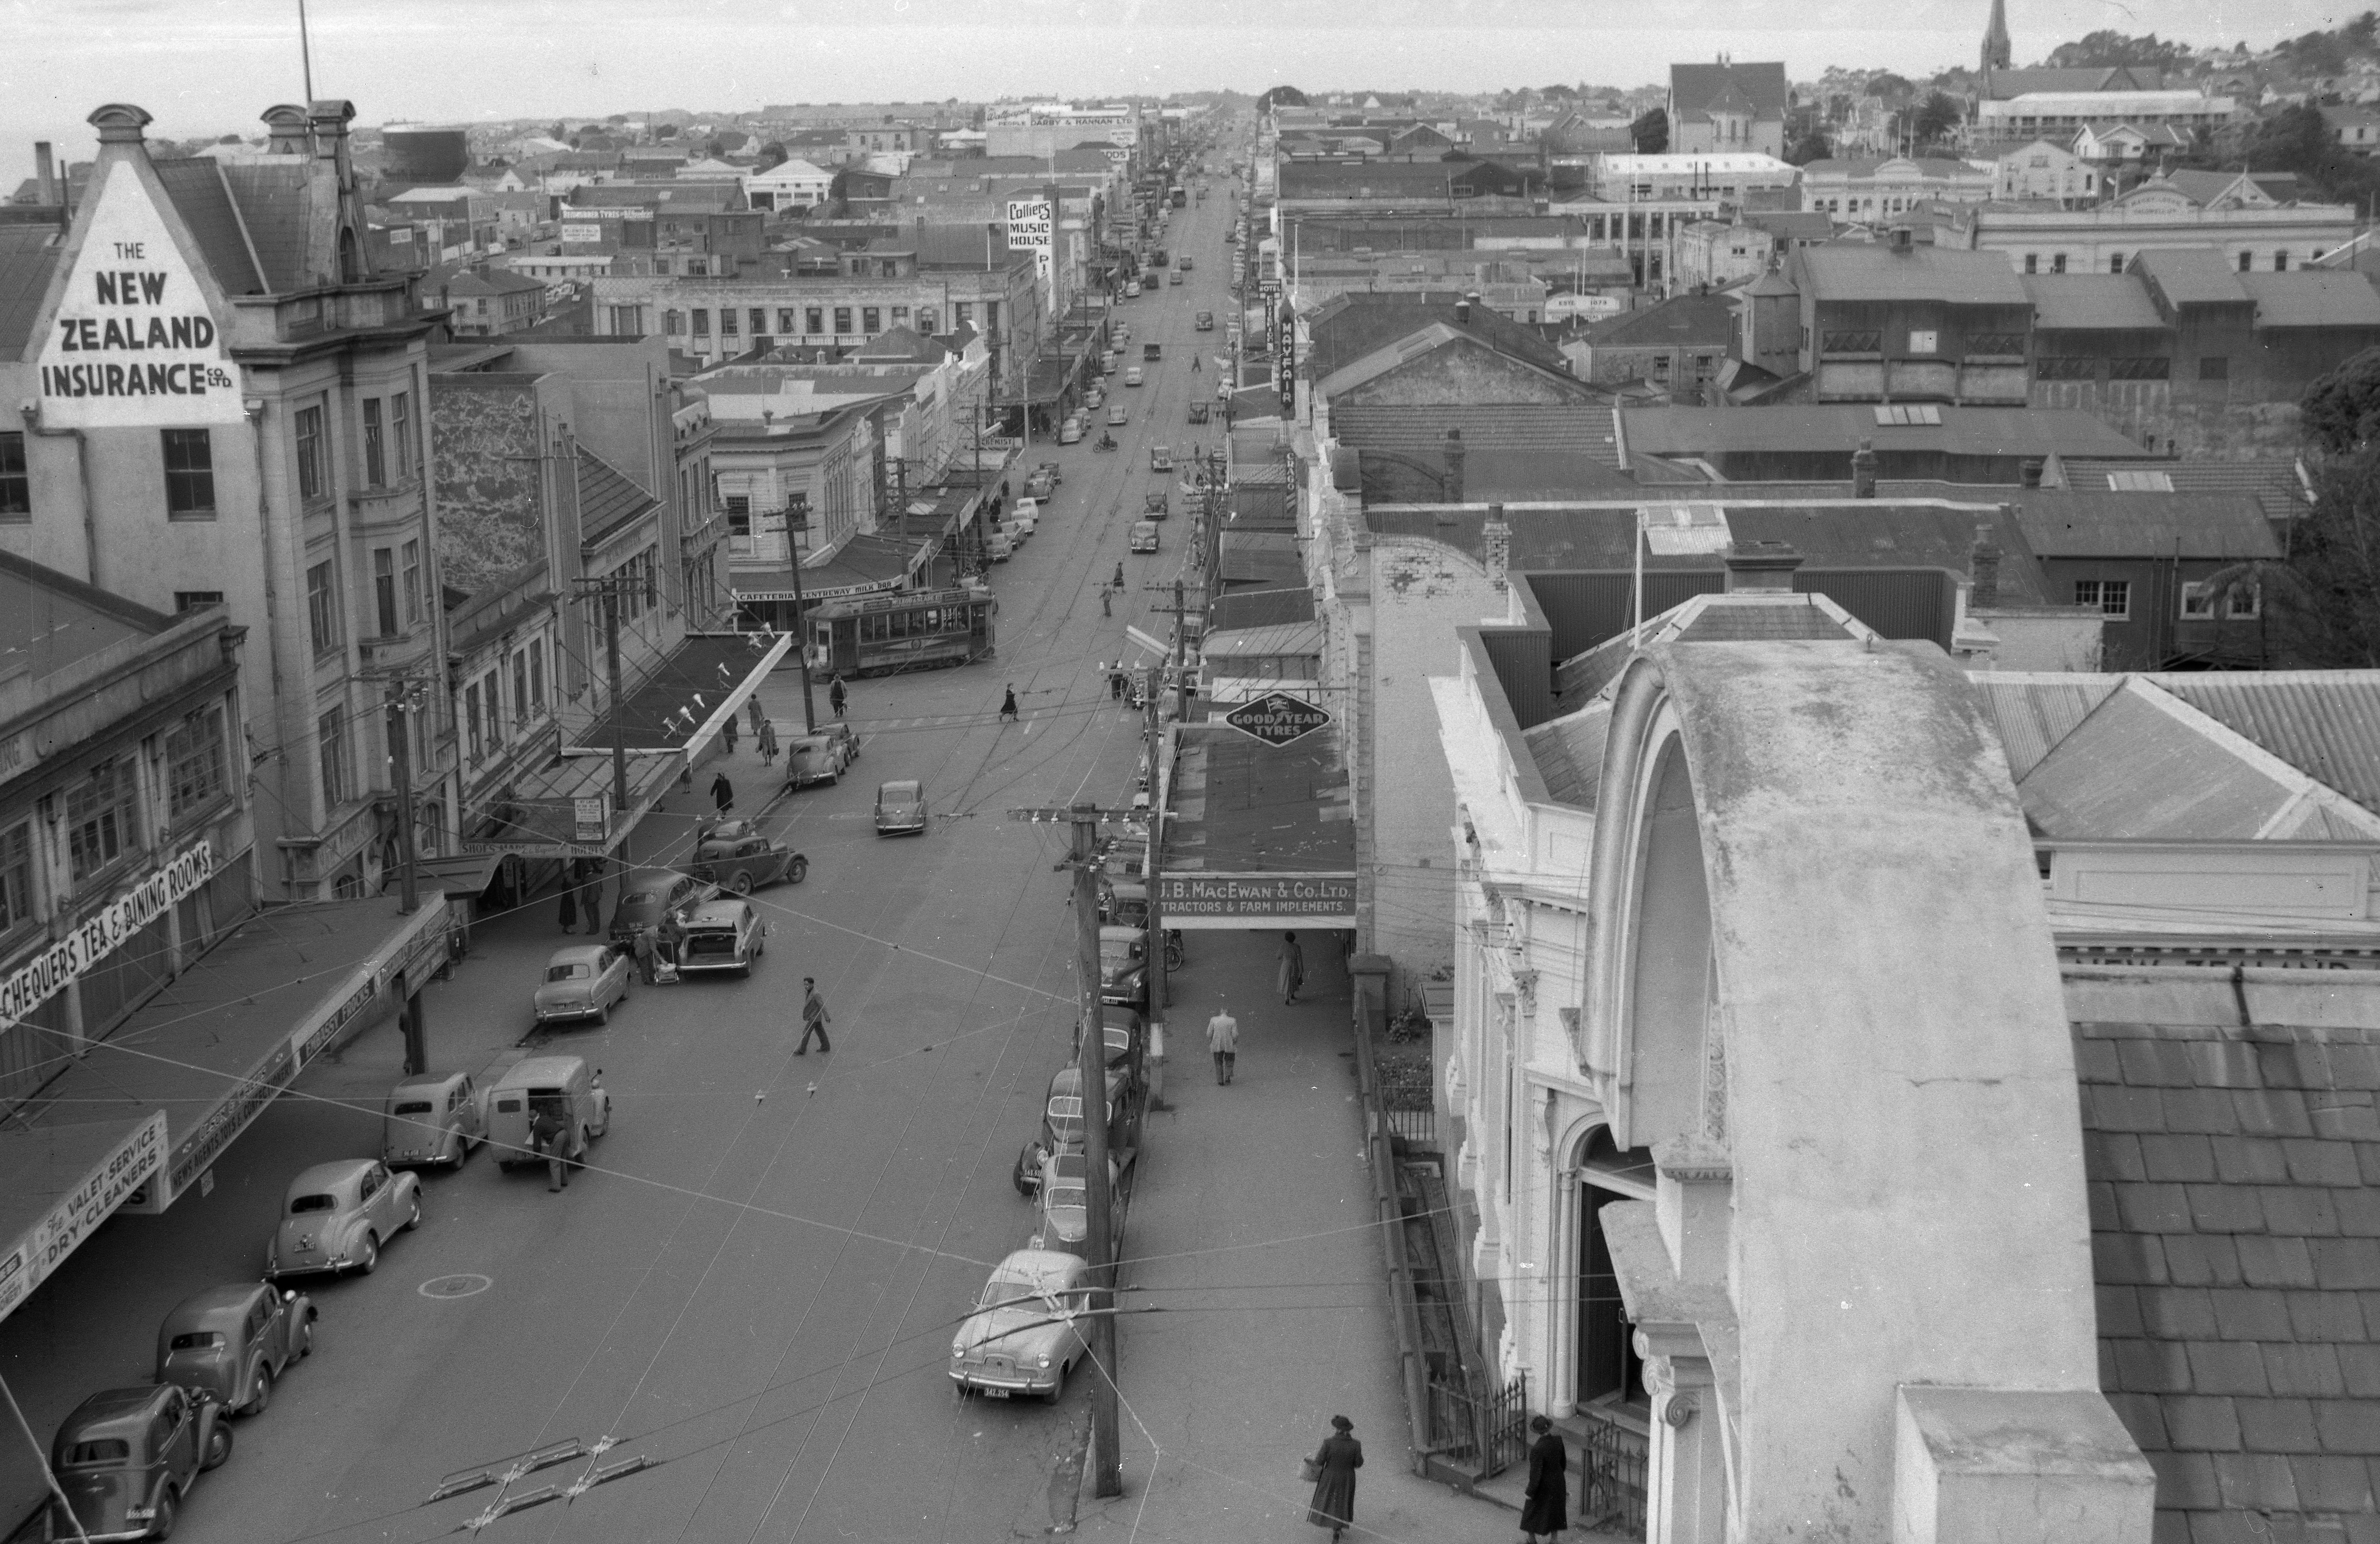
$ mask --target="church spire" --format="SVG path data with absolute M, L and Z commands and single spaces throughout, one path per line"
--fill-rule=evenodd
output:
M 2005 13 L 2005 0 L 1992 0 L 1990 14 L 1981 48 L 1981 69 L 1985 75 L 1995 69 L 2006 69 L 2011 67 L 2011 46 Z

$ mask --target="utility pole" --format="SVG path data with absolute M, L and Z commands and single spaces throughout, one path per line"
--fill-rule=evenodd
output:
M 808 494 L 797 491 L 789 495 L 785 517 L 795 596 L 795 646 L 801 679 L 806 735 L 816 734 L 817 727 L 808 650 L 808 626 L 802 581 L 802 551 L 795 533 L 808 530 Z
M 1186 605 L 1184 581 L 1178 577 L 1167 585 L 1162 583 L 1144 587 L 1162 592 L 1170 588 L 1173 602 L 1172 606 L 1154 606 L 1148 609 L 1154 614 L 1170 614 L 1174 618 L 1174 628 L 1172 670 L 1176 682 L 1177 699 L 1175 715 L 1177 720 L 1185 718 L 1192 692 L 1186 671 L 1186 618 L 1192 614 L 1199 614 Z
M 1159 667 L 1149 666 L 1144 699 L 1144 757 L 1148 770 L 1150 802 L 1148 817 L 1148 837 L 1143 867 L 1150 934 L 1149 1004 L 1152 1031 L 1150 1053 L 1161 1065 L 1164 1054 L 1159 1015 L 1170 1003 L 1170 980 L 1159 883 L 1165 789 L 1160 760 L 1163 736 L 1159 700 Z
M 412 713 L 418 710 L 422 684 L 409 677 L 391 681 L 384 718 L 389 742 L 399 852 L 401 912 L 410 918 L 419 908 L 417 837 L 413 809 L 410 752 Z M 405 1048 L 405 1072 L 411 1076 L 428 1072 L 425 1014 L 420 994 L 415 991 L 398 1006 Z
M 1073 829 L 1072 851 L 1066 865 L 1074 870 L 1074 904 L 1077 923 L 1078 1025 L 1075 1059 L 1081 1093 L 1087 1180 L 1087 1246 L 1094 1292 L 1088 1313 L 1090 1355 L 1099 1373 L 1093 1391 L 1092 1454 L 1095 1495 L 1111 1498 L 1122 1495 L 1116 1349 L 1113 1318 L 1114 1256 L 1110 1172 L 1106 1052 L 1101 1015 L 1097 832 L 1103 821 L 1135 820 L 1136 812 L 1077 804 L 1066 808 L 1014 808 L 1011 819 L 1069 823 Z M 1152 958 L 1161 955 L 1161 942 L 1152 934 L 1147 945 Z

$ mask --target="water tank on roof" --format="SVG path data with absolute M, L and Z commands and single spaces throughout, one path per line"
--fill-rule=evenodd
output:
M 382 138 L 385 157 L 383 176 L 388 181 L 421 184 L 454 184 L 460 179 L 469 162 L 465 131 L 458 129 L 437 129 L 407 125 L 390 125 L 383 128 Z

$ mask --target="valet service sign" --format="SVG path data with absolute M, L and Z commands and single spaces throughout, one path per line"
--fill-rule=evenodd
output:
M 206 297 L 133 166 L 111 163 L 38 359 L 42 419 L 54 427 L 102 428 L 238 422 L 243 413 L 238 369 L 225 358 Z

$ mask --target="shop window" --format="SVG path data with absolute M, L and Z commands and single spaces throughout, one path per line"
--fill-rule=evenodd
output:
M 2077 580 L 2074 584 L 2074 603 L 2080 607 L 2096 609 L 2102 615 L 2113 619 L 2126 619 L 2129 615 L 2129 580 Z
M 114 759 L 103 763 L 66 794 L 70 876 L 78 885 L 103 871 L 137 846 L 137 788 L 133 763 L 128 759 Z
M 212 460 L 211 432 L 204 429 L 167 429 L 161 432 L 168 518 L 184 519 L 212 519 L 216 512 Z
M 30 478 L 25 447 L 25 433 L 20 431 L 0 432 L 0 518 L 29 518 L 30 514 Z
M 169 786 L 168 818 L 176 824 L 209 807 L 223 796 L 226 786 L 224 713 L 221 706 L 211 706 L 185 716 L 167 735 L 164 748 Z
M 318 717 L 318 748 L 324 807 L 326 811 L 348 801 L 354 795 L 352 765 L 343 708 L 334 707 Z

